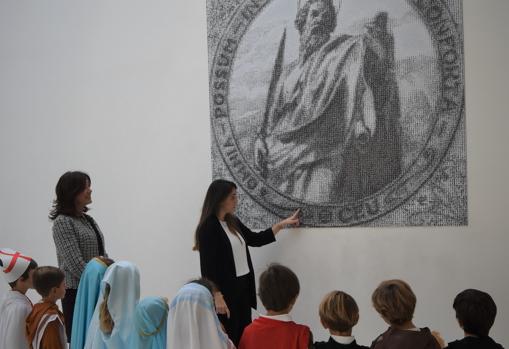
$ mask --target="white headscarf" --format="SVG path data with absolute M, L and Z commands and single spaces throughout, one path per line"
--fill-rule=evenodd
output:
M 4 277 L 8 283 L 16 282 L 25 272 L 28 268 L 32 259 L 31 257 L 25 256 L 21 253 L 13 250 L 9 248 L 0 248 L 0 269 L 2 269 Z
M 223 331 L 215 310 L 212 295 L 206 287 L 195 283 L 191 283 L 182 287 L 172 302 L 170 306 L 168 321 L 169 325 L 168 336 L 168 349 L 234 349 L 235 347 Z
M 120 261 L 111 265 L 107 270 L 101 283 L 101 293 L 99 297 L 91 323 L 88 330 L 85 349 L 123 349 L 127 347 L 132 333 L 134 329 L 134 317 L 135 309 L 140 297 L 140 280 L 138 268 L 132 263 L 125 261 Z M 107 304 L 109 312 L 114 322 L 114 327 L 111 334 L 106 334 L 101 331 L 99 325 L 99 314 L 100 304 L 103 302 L 106 285 L 110 285 L 110 291 Z

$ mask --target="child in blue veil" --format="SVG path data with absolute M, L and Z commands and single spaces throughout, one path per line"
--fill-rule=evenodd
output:
M 78 289 L 73 317 L 71 342 L 70 349 L 83 349 L 84 347 L 88 328 L 92 318 L 99 297 L 100 289 L 100 285 L 104 275 L 109 265 L 110 265 L 114 262 L 110 259 L 101 257 L 95 257 L 87 265 L 81 277 Z
M 140 278 L 138 268 L 132 263 L 125 261 L 119 261 L 111 265 L 106 272 L 101 283 L 101 292 L 87 334 L 85 349 L 125 349 L 129 347 L 131 337 L 134 330 L 134 319 L 135 309 L 140 297 Z
M 167 321 L 169 308 L 167 299 L 159 297 L 147 297 L 140 301 L 136 307 L 134 321 L 135 328 L 131 343 L 131 349 L 167 349 Z

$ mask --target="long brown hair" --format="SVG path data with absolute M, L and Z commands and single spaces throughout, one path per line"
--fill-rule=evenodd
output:
M 76 207 L 76 197 L 86 188 L 87 184 L 91 184 L 90 176 L 84 172 L 78 171 L 70 171 L 63 174 L 59 179 L 55 189 L 56 199 L 54 200 L 52 209 L 49 215 L 50 220 L 55 220 L 58 215 L 62 214 L 72 216 L 77 216 L 82 212 L 77 212 Z M 84 207 L 84 212 L 88 211 L 88 207 Z
M 232 191 L 237 189 L 237 185 L 231 181 L 220 179 L 212 181 L 208 189 L 204 201 L 198 225 L 195 231 L 195 243 L 192 250 L 199 250 L 198 233 L 206 220 L 210 217 L 219 213 L 221 203 L 232 193 Z M 229 230 L 233 233 L 238 236 L 239 228 L 235 216 L 231 214 L 226 214 L 224 218 Z

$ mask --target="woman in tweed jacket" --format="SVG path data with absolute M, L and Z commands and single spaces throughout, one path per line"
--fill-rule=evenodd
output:
M 89 176 L 83 172 L 67 172 L 61 176 L 56 186 L 56 198 L 49 217 L 53 222 L 53 238 L 55 243 L 59 267 L 64 271 L 66 283 L 66 295 L 62 302 L 68 341 L 70 341 L 75 300 L 80 279 L 87 263 L 93 258 L 99 256 L 106 256 L 103 234 L 94 219 L 86 213 L 91 202 L 91 181 Z

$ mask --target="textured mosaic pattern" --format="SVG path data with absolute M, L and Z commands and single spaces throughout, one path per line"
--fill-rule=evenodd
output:
M 308 226 L 467 225 L 467 207 L 462 6 L 459 0 L 246 0 L 208 0 L 207 6 L 210 83 L 210 114 L 212 137 L 213 178 L 229 178 L 239 185 L 240 200 L 239 217 L 251 226 L 263 228 L 297 208 L 302 208 L 302 223 Z

